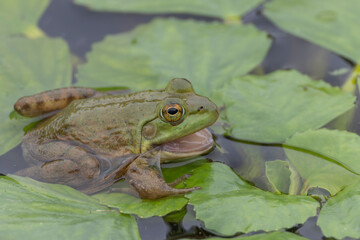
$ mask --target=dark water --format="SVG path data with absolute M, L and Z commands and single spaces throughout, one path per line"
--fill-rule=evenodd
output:
M 106 13 L 92 12 L 83 7 L 74 5 L 71 0 L 53 0 L 41 19 L 39 25 L 44 32 L 52 37 L 60 37 L 66 40 L 70 47 L 71 52 L 86 61 L 86 55 L 91 49 L 92 44 L 100 41 L 107 35 L 130 31 L 138 25 L 149 22 L 155 17 L 175 17 L 183 19 L 193 19 L 207 21 L 218 21 L 218 19 L 179 14 L 147 15 L 120 13 Z M 246 23 L 252 23 L 262 30 L 268 32 L 273 41 L 271 48 L 261 65 L 252 72 L 256 73 L 260 71 L 266 73 L 281 69 L 296 69 L 310 76 L 314 79 L 323 79 L 334 86 L 341 86 L 348 74 L 334 76 L 329 73 L 340 68 L 349 69 L 349 74 L 354 64 L 320 47 L 299 38 L 290 35 L 282 31 L 275 26 L 261 14 L 261 6 L 246 15 L 242 20 Z M 256 153 L 266 160 L 285 159 L 284 152 L 280 146 L 253 144 L 245 142 L 236 141 L 217 135 L 217 148 L 205 157 L 214 161 L 220 161 L 229 165 L 245 179 L 250 180 L 246 174 L 252 154 Z M 144 219 L 138 219 L 140 233 L 143 239 L 176 239 L 188 237 L 204 238 L 213 235 L 203 228 L 203 223 L 195 219 L 192 207 L 188 205 L 186 214 L 181 222 L 170 222 L 167 218 L 155 217 Z M 0 168 L 2 173 L 12 173 L 26 166 L 22 158 L 21 148 L 19 146 L 0 157 Z M 324 239 L 321 231 L 316 225 L 316 218 L 310 218 L 304 225 L 290 230 L 310 239 Z M 252 179 L 252 183 L 261 188 L 266 189 L 265 181 L 259 177 Z M 360 133 L 360 125 L 357 120 L 349 126 L 348 130 Z M 359 115 L 358 109 L 355 116 Z M 331 128 L 331 123 L 327 125 Z

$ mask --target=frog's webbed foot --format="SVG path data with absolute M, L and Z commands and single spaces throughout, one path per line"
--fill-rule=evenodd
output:
M 160 174 L 158 170 L 153 168 L 149 165 L 144 157 L 140 156 L 131 164 L 130 164 L 124 177 L 130 184 L 134 188 L 135 188 L 141 198 L 151 199 L 155 199 L 163 197 L 183 194 L 188 193 L 192 191 L 200 189 L 199 187 L 195 187 L 184 189 L 178 189 L 171 187 L 182 181 L 189 176 L 185 175 L 171 183 L 172 184 L 167 184 Z

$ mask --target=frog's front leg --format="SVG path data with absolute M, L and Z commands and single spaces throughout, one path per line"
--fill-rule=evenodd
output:
M 130 164 L 124 177 L 136 190 L 141 198 L 151 199 L 155 199 L 168 196 L 183 194 L 191 192 L 191 191 L 200 189 L 200 187 L 194 187 L 186 189 L 179 189 L 173 188 L 167 184 L 160 174 L 159 171 L 151 167 L 148 163 L 146 158 L 140 155 L 137 159 Z M 179 179 L 183 181 L 186 177 L 186 175 L 182 177 Z M 181 182 L 176 180 L 175 182 Z

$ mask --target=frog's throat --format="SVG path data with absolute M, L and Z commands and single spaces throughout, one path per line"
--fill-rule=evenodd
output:
M 207 153 L 212 149 L 214 145 L 214 141 L 211 132 L 205 128 L 201 130 L 184 137 L 162 144 L 159 147 L 160 154 L 161 158 L 161 162 L 167 162 L 176 159 L 185 158 L 202 155 Z

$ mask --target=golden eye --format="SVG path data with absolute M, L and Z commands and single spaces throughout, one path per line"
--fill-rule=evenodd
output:
M 182 118 L 184 114 L 184 110 L 182 106 L 180 104 L 176 103 L 167 103 L 162 109 L 161 114 L 163 118 L 163 119 L 171 124 L 178 123 Z

